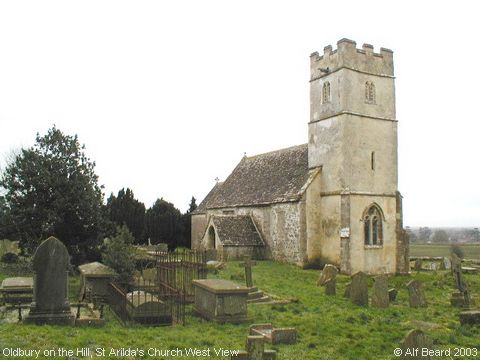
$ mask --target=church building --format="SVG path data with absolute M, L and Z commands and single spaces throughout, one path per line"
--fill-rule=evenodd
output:
M 271 152 L 243 158 L 224 182 L 217 183 L 192 215 L 192 249 L 216 249 L 230 260 L 248 254 L 258 259 L 270 259 L 303 265 L 313 261 L 335 264 L 343 273 L 350 274 L 361 271 L 372 274 L 408 272 L 408 239 L 402 226 L 402 198 L 398 190 L 397 141 L 393 55 L 392 50 L 381 48 L 377 54 L 371 45 L 365 44 L 358 50 L 354 41 L 343 39 L 337 42 L 337 50 L 328 45 L 321 56 L 316 52 L 310 55 L 310 119 L 308 123 L 308 143 Z

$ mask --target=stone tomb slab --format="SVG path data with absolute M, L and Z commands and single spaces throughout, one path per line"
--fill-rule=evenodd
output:
M 297 330 L 291 327 L 285 328 L 274 328 L 270 322 L 266 324 L 254 324 L 250 326 L 250 335 L 255 336 L 263 336 L 265 341 L 266 341 L 273 345 L 280 344 L 295 344 L 297 340 Z
M 33 277 L 13 277 L 4 279 L 0 287 L 0 291 L 1 299 L 4 303 L 12 304 L 25 303 L 31 303 L 33 296 Z
M 145 291 L 137 290 L 126 294 L 127 305 L 127 310 L 131 318 L 136 322 L 148 324 L 163 324 L 171 322 L 171 315 L 168 306 L 156 296 Z
M 210 320 L 223 323 L 226 322 L 239 323 L 248 321 L 247 314 L 247 301 L 249 290 L 246 286 L 239 285 L 231 281 L 220 279 L 203 279 L 192 281 L 195 294 L 194 311 L 200 315 Z
M 108 291 L 109 283 L 117 276 L 113 269 L 99 262 L 93 262 L 91 263 L 83 264 L 78 267 L 81 276 L 80 281 L 81 293 L 90 295 L 92 301 L 96 302 L 97 300 L 105 302 L 108 298 Z
M 480 325 L 480 310 L 471 310 L 469 311 L 464 311 L 459 314 L 460 322 L 463 325 L 469 324 L 472 325 Z

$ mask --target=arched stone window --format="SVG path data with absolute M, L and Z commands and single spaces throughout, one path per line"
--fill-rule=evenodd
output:
M 364 241 L 365 245 L 383 245 L 383 215 L 381 210 L 379 206 L 375 204 L 370 205 L 364 213 L 363 219 L 364 229 Z
M 375 86 L 373 82 L 367 81 L 365 84 L 365 101 L 366 103 L 375 104 L 376 98 L 375 90 Z
M 322 102 L 323 104 L 331 102 L 330 101 L 330 84 L 329 82 L 325 82 L 323 85 L 322 92 Z

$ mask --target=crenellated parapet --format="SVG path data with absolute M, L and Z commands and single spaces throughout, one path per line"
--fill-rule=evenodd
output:
M 362 49 L 357 49 L 355 41 L 344 38 L 337 42 L 337 49 L 333 50 L 331 45 L 325 46 L 323 56 L 316 52 L 312 53 L 310 57 L 311 63 L 311 81 L 315 80 L 344 68 L 372 75 L 376 75 L 390 77 L 394 77 L 393 55 L 393 51 L 385 48 L 380 48 L 380 53 L 375 53 L 372 45 L 368 44 L 363 44 Z

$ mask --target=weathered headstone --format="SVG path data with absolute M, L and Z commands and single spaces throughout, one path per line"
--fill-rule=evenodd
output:
M 256 263 L 256 262 L 251 260 L 250 256 L 244 256 L 244 261 L 239 265 L 245 267 L 245 274 L 246 286 L 249 288 L 253 287 L 252 269 L 251 267 L 257 264 Z
M 326 282 L 332 279 L 335 279 L 338 272 L 338 270 L 334 265 L 328 264 L 324 266 L 324 267 L 317 282 L 317 286 L 321 286 L 325 285 Z
M 325 289 L 325 294 L 329 296 L 333 296 L 336 295 L 336 280 L 337 279 L 333 278 L 324 283 Z
M 449 258 L 448 257 L 444 257 L 442 262 L 443 266 L 445 269 L 446 270 L 450 270 L 451 268 L 451 262 Z
M 234 360 L 276 360 L 276 351 L 272 350 L 264 350 L 265 343 L 264 342 L 264 337 L 260 335 L 261 336 L 247 336 L 246 347 L 246 351 L 241 351 L 235 355 L 231 354 L 231 359 Z
M 351 282 L 350 282 L 348 283 L 347 283 L 345 288 L 344 295 L 342 295 L 346 298 L 350 298 Z
M 422 259 L 416 259 L 414 265 L 414 269 L 415 271 L 419 271 L 422 270 Z
M 34 296 L 29 315 L 25 319 L 25 323 L 46 324 L 55 324 L 74 325 L 74 316 L 71 312 L 70 305 L 68 299 L 68 268 L 70 260 L 68 252 L 64 244 L 59 240 L 53 237 L 51 237 L 42 242 L 36 251 L 33 260 L 33 269 L 35 273 L 34 282 Z
M 246 351 L 248 352 L 250 360 L 262 360 L 263 358 L 264 346 L 264 341 L 263 336 L 249 336 L 247 337 L 246 346 Z
M 353 303 L 357 305 L 364 306 L 368 306 L 368 276 L 364 273 L 360 271 L 352 275 L 351 279 L 350 298 Z
M 427 305 L 424 292 L 422 283 L 420 281 L 416 280 L 411 280 L 408 284 L 407 282 L 407 286 L 409 293 L 409 301 L 410 307 L 415 308 L 422 307 L 426 307 Z
M 433 342 L 422 330 L 416 329 L 409 332 L 401 343 L 400 347 L 402 351 L 400 356 L 405 358 L 414 359 L 433 359 L 429 356 L 422 356 L 422 349 L 433 349 Z
M 374 282 L 372 298 L 372 306 L 379 308 L 387 308 L 389 305 L 388 281 L 387 276 L 383 275 L 379 275 L 374 278 Z
M 458 306 L 469 307 L 471 304 L 470 293 L 467 285 L 465 281 L 462 273 L 462 269 L 461 260 L 456 254 L 452 253 L 451 255 L 452 273 L 454 278 L 456 289 L 457 287 L 458 291 L 451 294 L 451 304 L 454 306 Z
M 459 273 L 461 273 L 461 259 L 454 253 L 452 253 L 450 259 L 452 274 Z
M 389 300 L 391 302 L 395 302 L 396 300 L 396 298 L 398 294 L 398 290 L 394 288 L 388 290 Z

